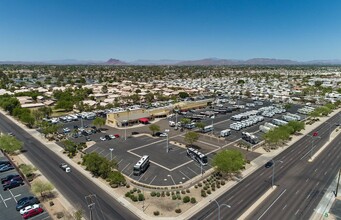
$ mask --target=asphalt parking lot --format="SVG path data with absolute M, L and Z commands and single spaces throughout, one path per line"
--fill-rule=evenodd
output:
M 277 114 L 271 118 L 264 117 L 264 121 L 238 131 L 231 130 L 231 135 L 224 138 L 218 138 L 221 130 L 228 129 L 232 121 L 231 116 L 247 111 L 270 105 L 272 103 L 263 102 L 264 104 L 260 106 L 250 107 L 224 114 L 219 114 L 212 118 L 208 117 L 201 121 L 207 125 L 213 124 L 214 128 L 214 132 L 209 132 L 205 134 L 200 134 L 200 138 L 195 144 L 200 147 L 200 151 L 208 156 L 208 165 L 202 167 L 186 155 L 186 151 L 183 147 L 179 147 L 176 143 L 184 143 L 184 136 L 186 131 L 182 132 L 169 126 L 169 121 L 175 121 L 175 117 L 163 119 L 155 123 L 160 126 L 161 132 L 169 128 L 169 147 L 170 151 L 167 153 L 167 137 L 153 137 L 144 134 L 152 134 L 147 125 L 132 128 L 122 129 L 113 128 L 105 126 L 105 131 L 88 136 L 96 143 L 85 151 L 88 152 L 96 152 L 109 159 L 112 158 L 118 162 L 118 169 L 126 175 L 135 180 L 146 184 L 162 186 L 180 184 L 189 181 L 194 177 L 211 168 L 212 158 L 219 149 L 238 149 L 244 154 L 247 160 L 252 160 L 260 155 L 254 152 L 235 147 L 234 143 L 241 139 L 241 132 L 248 132 L 256 135 L 261 141 L 263 133 L 259 131 L 259 126 L 267 122 L 271 122 L 274 118 L 281 118 L 283 114 Z M 150 166 L 146 172 L 138 176 L 133 176 L 133 167 L 136 163 L 143 155 L 149 155 L 151 162 Z M 72 129 L 74 125 L 81 127 L 81 125 L 91 127 L 92 120 L 77 121 L 62 124 L 67 127 Z M 120 134 L 120 138 L 102 142 L 99 138 L 107 134 Z M 185 115 L 198 114 L 204 111 L 208 111 L 213 110 L 209 107 L 189 112 Z M 302 106 L 294 105 L 288 111 L 288 112 L 297 114 L 297 109 Z M 77 142 L 85 142 L 85 137 L 71 139 Z M 141 133 L 136 136 L 131 135 L 132 131 Z M 184 117 L 184 115 L 178 114 L 177 121 Z M 224 108 L 230 106 L 229 104 L 224 104 Z M 126 133 L 127 135 L 127 140 L 124 139 Z M 239 104 L 245 104 L 242 100 Z M 112 153 L 109 148 L 113 149 Z M 302 117 L 304 115 L 298 114 Z
M 21 186 L 5 191 L 2 189 L 0 189 L 0 219 L 3 220 L 15 220 L 22 219 L 22 217 L 18 211 L 16 211 L 16 205 L 18 200 L 24 197 L 29 196 L 33 196 L 33 195 L 30 191 L 29 187 L 28 187 L 25 182 L 25 185 Z M 43 213 L 29 219 L 37 219 L 42 220 L 51 219 L 48 213 L 47 212 L 43 212 Z M 16 170 L 11 170 L 9 171 L 0 173 L 0 178 L 3 178 L 11 174 L 18 174 Z M 7 160 L 7 159 L 0 151 L 0 160 Z

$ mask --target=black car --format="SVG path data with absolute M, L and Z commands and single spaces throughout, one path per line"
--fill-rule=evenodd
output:
M 11 164 L 9 161 L 0 161 L 0 166 Z
M 24 197 L 19 200 L 18 201 L 16 206 L 16 210 L 18 211 L 23 208 L 31 205 L 40 203 L 38 199 L 36 197 L 30 196 L 28 197 Z
M 269 168 L 273 165 L 273 161 L 270 161 L 265 164 L 265 168 Z
M 161 132 L 157 132 L 153 135 L 159 137 L 161 137 L 159 136 L 163 133 Z
M 3 185 L 3 190 L 6 191 L 7 189 L 11 189 L 19 186 L 24 185 L 24 182 L 19 180 L 17 181 L 11 181 L 7 184 Z
M 16 174 L 11 174 L 3 178 L 1 178 L 1 183 L 3 184 L 8 181 L 16 177 L 20 177 L 20 175 Z
M 0 168 L 0 172 L 5 172 L 13 169 L 15 168 L 11 165 L 6 165 L 1 167 Z

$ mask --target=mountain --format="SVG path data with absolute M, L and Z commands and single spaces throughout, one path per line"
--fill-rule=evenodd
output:
M 100 63 L 98 64 L 107 65 L 127 65 L 128 63 L 121 61 L 117 59 L 110 58 L 109 60 L 104 63 Z
M 224 65 L 228 66 L 239 65 L 341 65 L 341 60 L 333 59 L 335 60 L 318 60 L 306 61 L 302 62 L 286 59 L 257 58 L 250 59 L 246 60 L 226 59 L 213 58 L 209 58 L 197 60 L 171 60 L 167 59 L 155 60 L 138 60 L 130 62 L 120 61 L 122 60 L 110 58 L 109 60 L 105 61 L 82 60 L 70 59 L 43 61 L 0 61 L 0 66 L 1 64 L 24 65 L 156 65 L 167 65 L 190 66 L 220 66 Z

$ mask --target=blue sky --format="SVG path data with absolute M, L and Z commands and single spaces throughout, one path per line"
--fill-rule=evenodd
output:
M 108 1 L 98 0 L 0 0 L 0 60 L 11 60 L 38 61 L 64 59 L 97 60 L 106 60 L 110 58 L 115 58 L 126 61 L 131 61 L 139 59 L 167 59 L 188 60 L 212 57 L 231 59 L 246 59 L 260 57 L 298 60 L 302 61 L 318 59 L 341 59 L 341 0 L 335 0 L 184 0 L 112 0 Z

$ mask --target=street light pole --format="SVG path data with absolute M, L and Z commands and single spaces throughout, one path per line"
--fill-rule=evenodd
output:
M 231 206 L 226 204 L 221 204 L 221 205 L 214 199 L 212 200 L 210 200 L 210 202 L 213 201 L 217 204 L 218 208 L 218 220 L 221 220 L 220 214 L 220 210 L 221 206 L 225 206 L 229 208 L 231 208 Z
M 275 160 L 272 159 L 273 164 L 273 168 L 272 172 L 273 170 L 272 175 L 272 189 L 274 187 L 275 181 L 275 163 L 276 165 Z M 283 163 L 283 161 L 278 160 L 278 162 Z
M 166 145 L 167 147 L 166 151 L 168 154 L 169 150 L 169 136 L 168 138 L 169 134 L 169 129 L 166 129 L 165 131 L 167 135 L 166 138 L 167 138 L 166 141 L 167 141 Z
M 111 158 L 110 156 L 111 159 L 109 160 L 112 161 L 112 156 L 113 148 L 109 148 L 111 154 Z

